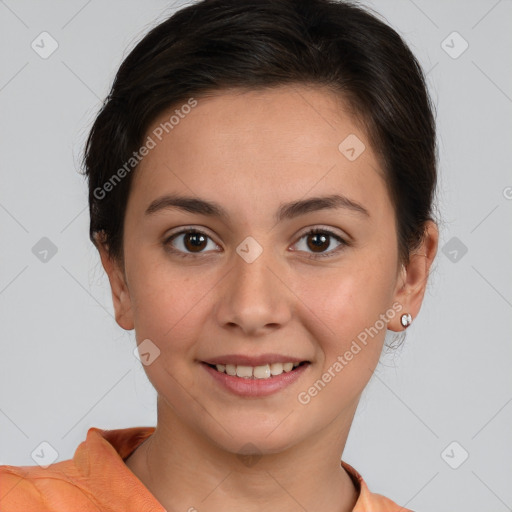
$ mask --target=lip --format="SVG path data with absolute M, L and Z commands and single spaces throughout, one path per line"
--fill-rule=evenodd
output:
M 241 397 L 252 398 L 256 398 L 268 396 L 278 392 L 293 384 L 308 370 L 310 363 L 303 364 L 288 372 L 283 372 L 282 374 L 265 379 L 247 378 L 242 378 L 235 376 L 231 376 L 216 370 L 207 364 L 224 364 L 222 363 L 211 363 L 201 362 L 201 366 L 213 379 L 217 383 L 226 390 Z M 295 360 L 293 359 L 281 360 L 274 360 L 274 362 L 290 362 Z M 248 366 L 258 366 L 258 364 L 248 364 Z M 260 358 L 247 358 L 252 361 Z M 270 362 L 266 358 L 265 362 Z M 229 364 L 237 364 L 235 363 L 226 363 Z
M 232 354 L 228 355 L 223 355 L 202 361 L 202 362 L 213 365 L 222 364 L 226 365 L 227 364 L 251 366 L 258 366 L 275 363 L 300 362 L 306 361 L 311 362 L 306 359 L 280 354 L 270 353 L 268 354 L 262 354 L 257 356 L 239 355 Z

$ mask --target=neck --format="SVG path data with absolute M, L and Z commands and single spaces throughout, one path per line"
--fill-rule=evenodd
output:
M 322 510 L 326 512 L 350 512 L 354 507 L 358 494 L 350 476 L 341 466 L 340 458 L 345 445 L 353 415 L 347 420 L 339 417 L 328 426 L 328 432 L 319 432 L 314 440 L 305 441 L 283 452 L 271 454 L 254 453 L 243 456 L 225 451 L 190 429 L 176 418 L 162 413 L 159 407 L 159 420 L 155 432 L 126 461 L 127 466 L 139 478 L 166 510 L 185 510 L 205 512 L 223 510 L 227 512 L 236 510 L 253 511 L 279 510 L 283 512 L 301 510 Z

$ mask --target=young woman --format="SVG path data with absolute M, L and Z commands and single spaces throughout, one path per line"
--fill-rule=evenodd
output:
M 149 33 L 126 58 L 118 72 L 110 94 L 92 128 L 85 151 L 85 170 L 89 185 L 90 233 L 110 281 L 117 322 L 123 329 L 135 331 L 141 362 L 158 395 L 158 425 L 114 430 L 91 429 L 72 459 L 43 467 L 0 467 L 0 511 L 267 511 L 380 512 L 405 510 L 386 497 L 371 493 L 360 474 L 341 459 L 358 401 L 378 362 L 387 330 L 403 332 L 419 312 L 439 239 L 432 211 L 436 182 L 436 140 L 432 108 L 420 66 L 398 34 L 367 11 L 348 3 L 325 0 L 203 0 L 180 10 Z

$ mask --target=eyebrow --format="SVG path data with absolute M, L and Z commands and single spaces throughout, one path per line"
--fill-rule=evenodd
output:
M 358 203 L 343 195 L 337 194 L 326 196 L 314 197 L 283 204 L 280 205 L 275 215 L 275 220 L 279 222 L 297 217 L 312 212 L 329 209 L 347 209 L 365 216 L 370 217 L 368 210 Z M 227 211 L 217 203 L 196 197 L 173 194 L 168 194 L 153 200 L 146 210 L 144 215 L 151 215 L 163 210 L 170 209 L 178 209 L 191 213 L 220 218 L 226 220 L 229 218 Z

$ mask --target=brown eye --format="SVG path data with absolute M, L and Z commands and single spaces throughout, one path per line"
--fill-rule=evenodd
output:
M 305 239 L 307 243 L 301 245 L 305 246 L 305 248 L 299 247 L 299 250 L 311 253 L 310 258 L 325 258 L 333 256 L 337 254 L 347 246 L 351 245 L 340 237 L 340 236 L 329 230 L 324 229 L 314 228 L 302 235 L 297 245 L 300 246 L 303 239 Z M 332 242 L 333 238 L 338 243 L 332 247 Z
M 206 245 L 206 241 L 207 237 L 201 233 L 197 232 L 189 232 L 184 235 L 184 245 L 186 249 L 192 252 L 198 251 L 199 253 Z
M 329 236 L 322 233 L 313 233 L 307 235 L 308 242 L 307 243 L 308 247 L 315 252 L 321 252 L 325 250 L 329 247 L 330 243 Z
M 200 255 L 206 252 L 210 252 L 205 250 L 208 246 L 208 242 L 210 241 L 214 249 L 218 247 L 211 239 L 208 235 L 200 231 L 194 230 L 185 230 L 187 231 L 182 231 L 171 236 L 164 242 L 164 246 L 173 253 L 177 253 L 181 256 L 187 256 Z

